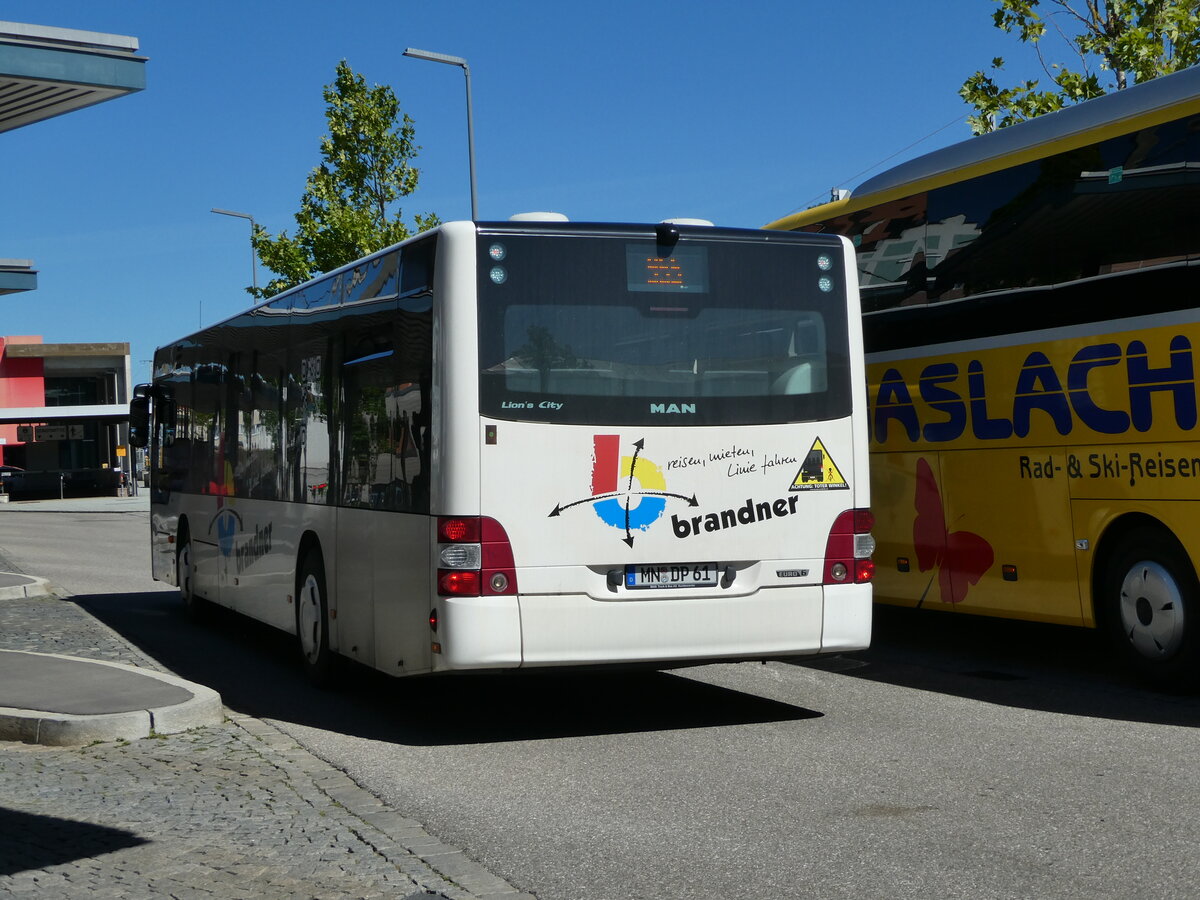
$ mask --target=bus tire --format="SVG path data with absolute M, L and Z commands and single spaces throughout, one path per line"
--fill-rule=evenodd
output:
M 193 546 L 186 523 L 179 530 L 176 555 L 176 576 L 181 599 L 189 619 L 198 623 L 203 621 L 208 611 L 206 602 L 195 593 L 195 565 L 193 553 Z
M 296 621 L 298 641 L 302 664 L 307 678 L 315 687 L 328 687 L 334 682 L 334 656 L 330 648 L 328 606 L 323 558 L 319 549 L 309 549 L 297 571 L 296 602 Z
M 1120 654 L 1137 673 L 1160 687 L 1183 687 L 1194 682 L 1200 660 L 1198 632 L 1200 628 L 1200 588 L 1194 568 L 1182 547 L 1171 533 L 1162 528 L 1143 526 L 1127 534 L 1107 561 L 1100 583 L 1097 610 L 1101 623 Z

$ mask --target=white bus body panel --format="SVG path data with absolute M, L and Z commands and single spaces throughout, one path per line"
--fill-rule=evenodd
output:
M 866 483 L 859 484 L 861 440 L 849 420 L 752 428 L 597 428 L 485 420 L 481 424 L 481 513 L 499 521 L 509 536 L 516 565 L 518 596 L 441 601 L 443 622 L 438 628 L 447 653 L 434 661 L 435 668 L 467 668 L 506 665 L 539 666 L 783 656 L 862 649 L 870 643 L 870 585 L 822 586 L 825 544 L 837 515 L 862 504 Z M 726 573 L 717 587 L 630 589 L 622 582 L 626 565 L 707 563 Z M 817 485 L 802 469 L 814 446 L 823 450 L 826 467 L 837 471 Z M 488 446 L 484 434 L 494 428 L 496 443 Z M 609 465 L 619 468 L 618 477 L 601 470 Z M 615 482 L 619 497 L 605 496 Z
M 430 520 L 427 516 L 331 507 L 313 504 L 267 502 L 202 495 L 174 494 L 152 514 L 154 576 L 175 585 L 175 536 L 180 519 L 188 521 L 201 597 L 290 633 L 295 633 L 294 589 L 301 544 L 306 534 L 320 548 L 326 575 L 331 646 L 340 654 L 393 675 L 424 673 L 431 669 L 427 619 L 431 604 Z M 339 565 L 339 560 L 354 560 L 352 565 Z
M 525 665 L 550 665 L 605 660 L 633 662 L 786 655 L 817 652 L 821 646 L 822 614 L 822 589 L 818 586 L 759 591 L 736 599 L 720 596 L 602 601 L 583 594 L 522 595 L 521 602 L 525 636 L 524 659 Z
M 438 251 L 439 258 L 435 280 L 435 294 L 441 299 L 434 309 L 433 332 L 435 366 L 432 393 L 433 422 L 431 508 L 446 515 L 479 515 L 480 498 L 479 377 L 477 328 L 476 235 L 473 223 L 455 222 L 443 225 Z
M 436 600 L 441 618 L 437 638 L 445 652 L 433 655 L 434 670 L 785 656 L 849 651 L 869 646 L 871 627 L 871 585 L 823 585 L 824 551 L 832 523 L 845 510 L 869 507 L 866 419 L 857 396 L 852 417 L 822 422 L 721 428 L 688 426 L 685 412 L 663 412 L 663 427 L 566 425 L 480 418 L 478 366 L 475 342 L 449 337 L 477 334 L 473 229 L 464 222 L 445 225 L 439 263 L 441 303 L 435 317 L 435 341 L 440 363 L 434 385 L 434 407 L 440 417 L 434 444 L 434 510 L 443 515 L 484 515 L 498 520 L 509 536 L 516 568 L 517 596 Z M 713 563 L 733 571 L 732 583 L 710 588 L 629 589 L 609 586 L 609 576 L 629 564 Z M 848 321 L 858 323 L 860 314 L 853 248 L 843 239 Z M 818 448 L 840 478 L 815 480 L 803 470 L 809 454 Z M 865 384 L 860 331 L 851 327 L 851 384 Z M 632 516 L 624 522 L 626 498 Z
M 441 670 L 519 667 L 523 662 L 521 611 L 516 596 L 493 596 L 486 597 L 442 598 L 439 602 L 440 619 L 436 637 L 445 649 L 443 653 L 434 657 L 434 667 Z
M 430 533 L 428 516 L 344 508 L 338 510 L 338 559 L 355 561 L 354 565 L 339 566 L 336 587 L 337 618 L 331 626 L 339 652 L 391 675 L 414 674 L 429 669 L 429 630 L 427 621 L 431 603 Z

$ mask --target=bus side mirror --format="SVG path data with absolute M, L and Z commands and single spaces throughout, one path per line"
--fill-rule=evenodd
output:
M 145 394 L 135 391 L 135 395 L 130 402 L 129 431 L 129 443 L 136 448 L 143 448 L 149 445 L 150 427 L 150 397 Z

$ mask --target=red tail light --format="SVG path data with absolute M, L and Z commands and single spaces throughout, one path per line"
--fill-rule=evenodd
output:
M 489 517 L 438 517 L 439 556 L 438 593 L 444 596 L 482 596 L 515 595 L 517 591 L 515 564 L 510 542 L 505 530 L 499 522 Z
M 477 543 L 480 539 L 480 517 L 440 517 L 438 521 L 438 537 L 440 542 L 453 543 Z
M 875 521 L 870 509 L 850 509 L 840 514 L 831 528 L 826 547 L 823 583 L 828 584 L 868 583 L 873 579 L 874 565 L 871 556 L 876 546 L 870 533 Z
M 438 586 L 439 594 L 450 596 L 480 596 L 480 574 L 478 570 L 470 570 L 464 571 L 440 569 L 438 575 Z

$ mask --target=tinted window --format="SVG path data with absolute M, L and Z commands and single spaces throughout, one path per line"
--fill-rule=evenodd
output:
M 943 244 L 932 272 L 931 300 L 950 300 L 985 292 L 1055 285 L 1185 260 L 1200 244 L 1200 218 L 1195 213 L 1200 196 L 1200 156 L 1196 152 L 1197 118 L 1162 125 L 932 191 L 929 200 L 929 236 L 940 235 Z
M 332 502 L 330 488 L 332 457 L 331 448 L 334 424 L 332 419 L 333 377 L 332 342 L 326 328 L 315 320 L 292 325 L 292 342 L 289 354 L 285 416 L 287 432 L 284 468 L 290 499 L 300 502 L 324 504 Z
M 939 237 L 927 238 L 926 195 L 922 193 L 846 214 L 806 230 L 849 237 L 855 248 L 863 311 L 868 312 L 926 301 L 927 272 L 932 249 L 927 244 L 939 244 Z
M 428 512 L 430 397 L 432 378 L 432 316 L 429 296 L 402 301 L 398 310 L 395 300 L 347 322 L 341 377 L 342 387 L 343 471 L 341 505 L 412 512 Z
M 482 412 L 494 417 L 582 424 L 744 424 L 822 419 L 848 415 L 850 407 L 847 326 L 840 246 L 822 241 L 804 244 L 682 239 L 673 248 L 627 236 L 480 235 L 480 351 Z
M 432 289 L 436 235 L 351 266 L 159 351 L 156 360 L 156 445 L 160 489 L 321 504 L 336 504 L 421 512 L 428 510 L 430 387 L 432 383 Z

